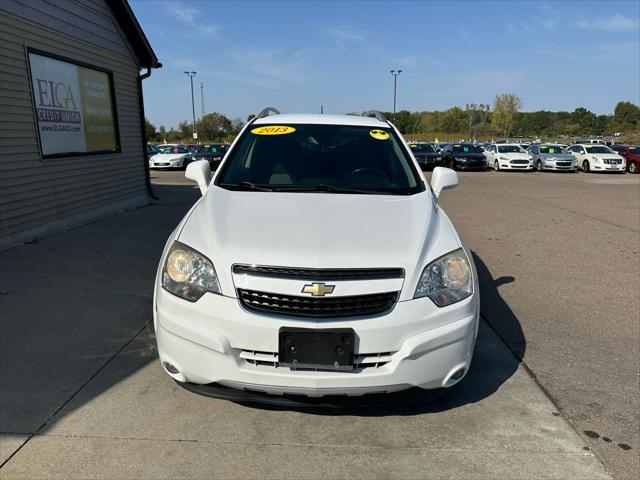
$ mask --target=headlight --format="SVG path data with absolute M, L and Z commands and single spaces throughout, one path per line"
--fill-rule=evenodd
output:
M 447 306 L 467 298 L 473 293 L 472 273 L 470 265 L 464 250 L 460 248 L 433 261 L 424 268 L 415 291 L 414 299 L 427 296 L 439 307 Z
M 510 159 L 506 157 L 499 157 L 499 160 L 506 161 L 507 161 Z
M 197 301 L 205 292 L 220 293 L 217 277 L 212 262 L 202 254 L 182 243 L 175 241 L 171 247 L 165 259 L 162 275 L 162 287 L 169 292 L 191 302 Z
M 592 160 L 595 162 L 593 163 L 600 163 L 600 159 L 599 158 L 594 156 L 593 158 L 592 156 Z

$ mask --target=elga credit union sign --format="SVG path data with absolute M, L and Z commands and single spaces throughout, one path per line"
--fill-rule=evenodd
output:
M 52 58 L 39 53 L 29 52 L 29 58 L 33 97 L 42 153 L 43 157 L 104 153 L 119 151 L 119 142 L 116 126 L 116 116 L 113 106 L 113 94 L 110 74 L 104 71 Z

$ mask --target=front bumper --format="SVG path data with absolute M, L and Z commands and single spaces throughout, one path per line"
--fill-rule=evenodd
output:
M 562 165 L 568 162 L 557 162 L 551 161 L 547 161 L 543 163 L 543 170 L 564 171 L 576 171 L 578 167 L 577 168 L 577 163 L 573 163 L 569 165 Z
M 467 159 L 455 158 L 456 167 L 459 169 L 487 169 L 487 164 L 486 160 Z
M 149 168 L 177 168 L 182 166 L 183 164 L 183 160 L 179 159 L 178 160 L 168 161 L 157 161 L 149 162 Z
M 590 168 L 594 171 L 611 172 L 626 172 L 626 163 L 618 164 L 607 164 L 599 163 L 601 164 L 592 163 Z
M 166 371 L 168 362 L 178 373 L 166 372 L 177 381 L 195 384 L 217 384 L 237 389 L 279 395 L 288 394 L 318 397 L 329 395 L 358 395 L 395 392 L 411 388 L 436 389 L 452 386 L 462 378 L 450 378 L 461 367 L 466 372 L 470 366 L 478 328 L 479 300 L 478 292 L 459 303 L 440 309 L 427 298 L 398 302 L 390 312 L 375 317 L 317 321 L 252 313 L 243 309 L 236 298 L 206 293 L 198 302 L 191 303 L 178 298 L 158 287 L 156 295 L 155 322 L 159 356 Z M 295 370 L 277 365 L 278 331 L 282 326 L 309 328 L 352 328 L 356 331 L 355 355 L 372 356 L 385 353 L 388 361 L 349 372 L 304 370 Z M 255 359 L 270 359 L 275 361 L 255 362 Z
M 499 161 L 500 169 L 503 170 L 520 170 L 529 171 L 534 170 L 534 166 L 532 161 L 527 164 L 516 164 L 505 161 Z

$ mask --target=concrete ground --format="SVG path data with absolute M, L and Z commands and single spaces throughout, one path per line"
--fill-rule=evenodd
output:
M 616 248 L 595 250 L 605 240 L 638 241 L 638 178 L 540 174 L 464 173 L 460 189 L 443 193 L 443 204 L 474 252 L 481 279 L 484 317 L 473 367 L 464 382 L 446 398 L 414 407 L 342 412 L 306 412 L 250 407 L 198 396 L 180 388 L 161 371 L 155 352 L 151 319 L 151 297 L 154 272 L 165 239 L 199 192 L 188 186 L 171 186 L 181 182 L 181 172 L 153 172 L 159 203 L 0 254 L 0 478 L 211 478 L 281 477 L 294 478 L 610 478 L 607 469 L 621 479 L 638 474 L 638 367 L 637 248 L 626 253 L 627 264 L 616 265 Z M 625 286 L 620 293 L 620 280 L 602 301 L 593 274 L 609 285 L 618 267 Z M 588 235 L 589 258 L 571 265 L 581 235 Z M 572 231 L 577 236 L 561 256 L 541 249 L 545 245 L 565 245 Z M 600 211 L 580 210 L 581 198 L 591 198 Z M 527 367 L 518 362 L 521 356 L 553 400 L 545 393 Z M 590 402 L 600 404 L 600 414 L 590 414 Z M 617 229 L 609 237 L 603 223 Z M 542 207 L 532 201 L 541 197 Z

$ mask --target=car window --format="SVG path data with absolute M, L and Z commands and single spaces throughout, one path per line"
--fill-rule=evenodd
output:
M 518 145 L 502 145 L 497 147 L 499 153 L 524 153 L 524 150 Z
M 547 154 L 554 154 L 567 153 L 562 147 L 554 145 L 542 145 L 544 146 L 540 146 L 540 153 Z
M 433 148 L 430 144 L 410 144 L 410 147 L 414 153 L 433 153 L 435 152 Z
M 276 190 L 302 191 L 317 189 L 330 193 L 330 189 L 355 189 L 372 193 L 409 195 L 423 191 L 424 185 L 408 153 L 393 129 L 343 125 L 296 124 L 292 125 L 260 125 L 246 131 L 231 152 L 216 180 L 216 185 L 233 190 L 251 184 Z
M 598 145 L 594 144 L 593 146 L 586 147 L 587 153 L 596 154 L 616 153 L 614 151 L 607 147 L 602 145 Z
M 640 154 L 640 146 L 637 146 L 633 147 L 629 147 L 629 152 L 633 154 Z
M 454 144 L 452 147 L 452 151 L 455 153 L 480 153 L 482 152 L 480 148 L 476 145 L 470 144 Z

